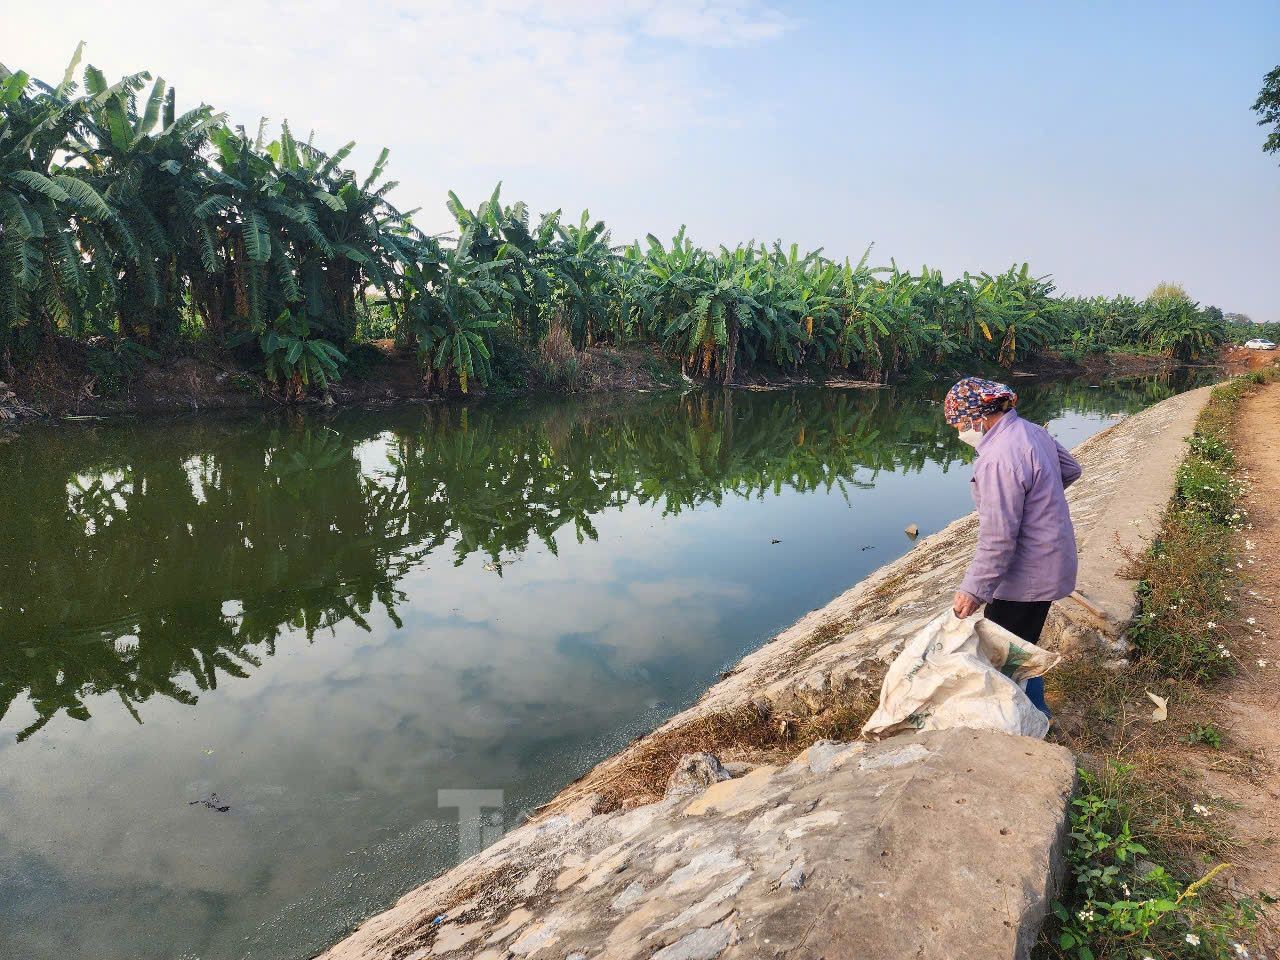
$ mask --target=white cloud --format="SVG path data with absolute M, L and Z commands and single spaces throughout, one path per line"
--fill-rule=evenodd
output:
M 718 46 L 733 46 L 743 43 L 771 39 L 781 36 L 788 29 L 789 21 L 783 14 L 757 4 L 704 2 L 700 3 L 653 3 L 643 30 L 650 36 Z
M 754 0 L 552 0 L 540 3 L 492 0 L 473 3 L 419 2 L 355 5 L 337 0 L 265 4 L 242 0 L 215 5 L 129 1 L 108 5 L 73 1 L 51 19 L 44 4 L 21 0 L 6 13 L 6 33 L 23 43 L 0 52 L 4 63 L 56 81 L 77 41 L 87 40 L 86 58 L 112 76 L 147 68 L 177 86 L 181 106 L 207 101 L 249 127 L 264 114 L 274 127 L 286 117 L 300 137 L 315 128 L 319 147 L 333 149 L 350 138 L 359 142 L 355 165 L 367 167 L 381 145 L 392 147 L 392 175 L 404 184 L 392 197 L 402 207 L 424 206 L 423 225 L 430 229 L 448 226 L 442 194 L 453 186 L 471 203 L 501 177 L 537 181 L 539 172 L 556 167 L 624 180 L 665 154 L 687 128 L 735 122 L 728 98 L 701 61 L 715 48 L 756 43 L 782 35 L 789 23 L 779 11 Z

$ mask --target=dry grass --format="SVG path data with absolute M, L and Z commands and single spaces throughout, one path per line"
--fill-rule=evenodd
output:
M 794 649 L 797 663 L 806 659 L 819 649 L 839 641 L 851 632 L 855 625 L 855 618 L 842 618 L 827 621 L 821 624 L 807 637 L 795 644 Z
M 552 324 L 546 336 L 539 345 L 539 355 L 544 361 L 554 364 L 564 364 L 570 361 L 576 361 L 578 357 L 578 352 L 571 341 L 570 335 L 564 326 L 558 322 Z
M 526 877 L 529 865 L 522 861 L 508 861 L 497 868 L 472 875 L 450 891 L 443 899 L 429 909 L 422 912 L 421 918 L 389 951 L 389 960 L 403 960 L 411 955 L 419 955 L 433 944 L 443 927 L 435 922 L 437 917 L 474 898 L 475 904 L 451 918 L 451 924 L 464 924 L 484 918 L 508 902 L 514 887 Z
M 614 759 L 599 766 L 574 783 L 539 811 L 540 815 L 565 809 L 593 794 L 600 796 L 595 811 L 601 812 L 653 802 L 664 797 L 668 780 L 681 757 L 691 753 L 710 752 L 722 761 L 785 762 L 820 739 L 853 740 L 876 707 L 885 667 L 881 664 L 865 678 L 838 693 L 828 695 L 818 708 L 803 716 L 777 713 L 758 704 L 708 714 L 670 729 L 643 737 Z
M 1229 859 L 1238 852 L 1238 846 L 1217 821 L 1186 816 L 1199 782 L 1192 771 L 1208 762 L 1227 770 L 1248 771 L 1251 761 L 1225 730 L 1224 712 L 1211 690 L 1191 681 L 1156 677 L 1145 671 L 1111 672 L 1090 656 L 1074 656 L 1054 671 L 1055 725 L 1050 737 L 1075 751 L 1081 766 L 1111 786 L 1122 796 L 1135 828 L 1152 847 L 1190 873 L 1206 858 Z M 1198 726 L 1223 730 L 1223 742 L 1218 749 L 1191 741 Z M 1152 723 L 1153 703 L 1145 696 L 1148 690 L 1167 700 L 1168 721 Z M 1124 771 L 1122 784 L 1116 771 Z

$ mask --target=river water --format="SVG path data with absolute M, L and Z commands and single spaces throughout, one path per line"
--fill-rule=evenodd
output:
M 483 811 L 486 839 L 629 740 L 693 700 L 729 665 L 798 617 L 912 547 L 902 529 L 916 522 L 924 535 L 969 511 L 967 449 L 941 424 L 938 389 L 744 391 L 333 413 L 110 420 L 32 428 L 0 447 L 0 957 L 309 958 L 364 916 L 455 861 L 481 826 L 440 791 L 500 791 L 501 805 Z M 1021 409 L 1069 446 L 1177 389 L 1163 380 L 1021 385 Z M 463 794 L 460 802 L 494 803 L 499 794 Z

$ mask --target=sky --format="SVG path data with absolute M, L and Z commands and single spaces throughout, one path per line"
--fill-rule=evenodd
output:
M 443 203 L 450 188 L 473 208 L 501 181 L 503 199 L 576 217 L 585 208 L 608 223 L 618 243 L 653 233 L 666 240 L 683 224 L 703 246 L 779 240 L 854 261 L 873 243 L 872 263 L 994 272 L 1025 260 L 1067 294 L 1143 295 L 1163 279 L 1182 282 L 1194 299 L 1264 321 L 1280 321 L 1280 158 L 1260 151 L 1265 133 L 1250 110 L 1266 72 L 1280 62 L 1280 3 L 1259 2 L 990 3 L 777 3 L 770 0 L 459 0 L 220 2 L 63 0 L 52 16 L 46 2 L 5 0 L 0 63 L 57 82 L 78 41 L 109 77 L 145 69 L 177 86 L 180 109 L 206 101 L 246 126 L 287 119 L 297 135 L 313 130 L 322 150 L 357 140 L 354 167 L 366 171 L 381 147 L 391 148 L 392 201 L 433 233 L 453 225 Z

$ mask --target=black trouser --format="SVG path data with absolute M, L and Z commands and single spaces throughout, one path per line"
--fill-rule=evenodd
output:
M 986 604 L 985 618 L 998 624 L 1025 641 L 1037 645 L 1051 605 L 1051 601 L 1033 601 L 1025 602 L 995 599 Z M 1045 701 L 1043 678 L 1038 677 L 1027 680 L 1026 692 L 1032 703 L 1047 714 L 1049 710 Z
M 1037 601 L 1025 602 L 996 599 L 986 605 L 985 618 L 1000 625 L 1025 641 L 1037 645 L 1051 605 L 1051 601 Z

